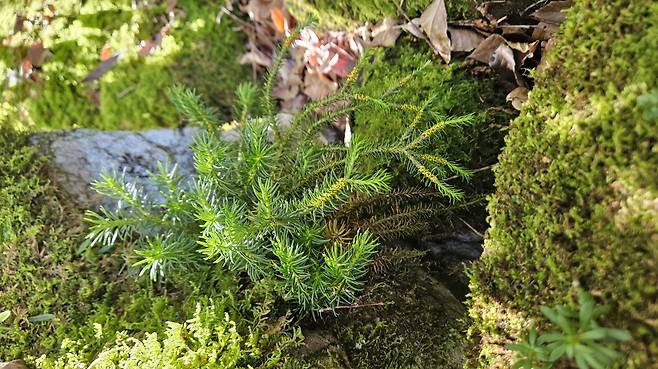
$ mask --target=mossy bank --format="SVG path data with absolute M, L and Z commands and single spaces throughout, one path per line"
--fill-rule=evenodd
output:
M 578 287 L 591 292 L 599 302 L 610 305 L 612 309 L 605 319 L 606 325 L 630 330 L 634 340 L 620 348 L 628 354 L 619 368 L 655 368 L 658 361 L 658 287 L 658 145 L 658 4 L 651 0 L 575 1 L 551 51 L 550 68 L 538 76 L 537 83 L 520 117 L 513 121 L 496 173 L 496 192 L 489 205 L 491 227 L 482 261 L 472 270 L 470 312 L 472 341 L 476 347 L 471 358 L 472 367 L 501 368 L 510 366 L 511 353 L 503 348 L 505 344 L 523 337 L 529 326 L 544 327 L 548 323 L 539 312 L 539 306 L 559 304 L 574 305 Z

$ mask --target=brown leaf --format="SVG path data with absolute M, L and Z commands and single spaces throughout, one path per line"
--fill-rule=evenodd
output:
M 414 36 L 420 39 L 426 39 L 425 35 L 422 31 L 419 26 L 420 24 L 420 18 L 414 18 L 409 22 L 404 25 L 403 28 L 405 30 Z
M 548 52 L 555 44 L 555 40 L 554 38 L 550 39 L 550 40 L 542 42 L 542 56 L 538 65 L 535 69 L 539 72 L 542 72 L 546 70 L 550 67 L 550 63 L 548 61 L 548 57 L 547 59 Z
M 444 0 L 435 0 L 425 9 L 420 18 L 420 24 L 421 28 L 427 36 L 431 44 L 435 50 L 442 58 L 446 63 L 450 63 L 450 40 L 447 33 L 447 13 Z
M 45 56 L 45 50 L 42 42 L 35 42 L 27 51 L 26 59 L 34 66 L 37 67 L 41 66 L 44 60 Z
M 241 9 L 248 14 L 249 18 L 253 21 L 257 22 L 266 23 L 271 20 L 271 10 L 275 8 L 283 9 L 284 5 L 282 0 L 249 0 L 245 6 L 241 6 Z
M 516 63 L 514 58 L 514 54 L 511 48 L 507 45 L 503 43 L 499 45 L 491 56 L 489 63 L 490 67 L 497 69 L 502 69 L 511 71 L 515 73 L 516 67 Z
M 545 41 L 553 37 L 553 36 L 559 29 L 558 25 L 543 22 L 539 22 L 541 23 L 537 24 L 532 34 L 532 39 L 535 40 Z
M 336 82 L 332 81 L 326 77 L 316 73 L 307 73 L 305 77 L 304 84 L 304 92 L 307 96 L 313 100 L 318 100 L 328 96 L 337 90 L 338 86 Z
M 17 359 L 19 360 L 15 360 L 8 362 L 0 363 L 0 369 L 29 369 L 29 368 L 23 360 Z
M 460 52 L 466 51 L 470 51 L 478 47 L 481 42 L 485 40 L 485 37 L 474 31 L 469 29 L 454 27 L 448 27 L 450 35 L 451 45 L 451 51 Z
M 522 105 L 528 100 L 528 96 L 529 90 L 524 87 L 517 87 L 509 93 L 506 97 L 506 101 L 511 102 L 513 107 L 517 110 L 521 110 Z
M 523 47 L 524 51 L 520 51 L 518 60 L 520 65 L 524 65 L 526 61 L 526 60 L 530 59 L 534 57 L 537 49 L 539 46 L 541 41 L 535 41 L 526 45 L 528 45 L 527 47 Z M 508 44 L 510 44 L 509 41 Z
M 566 15 L 564 11 L 571 6 L 571 1 L 552 1 L 545 6 L 537 10 L 531 14 L 531 17 L 541 22 L 550 24 L 557 25 L 561 24 L 565 19 Z
M 305 95 L 299 94 L 292 99 L 281 101 L 281 110 L 285 112 L 295 113 L 301 110 L 305 104 L 307 99 Z
M 295 98 L 301 91 L 302 85 L 303 87 L 302 75 L 304 68 L 301 58 L 301 52 L 297 48 L 290 51 L 293 57 L 294 58 L 285 60 L 279 72 L 279 81 L 277 85 L 273 90 L 273 95 L 278 98 L 284 100 L 290 100 Z
M 13 30 L 13 34 L 15 34 L 23 30 L 24 26 L 24 22 L 26 19 L 26 18 L 20 15 L 17 15 L 15 21 Z
M 288 26 L 285 14 L 282 8 L 277 7 L 274 7 L 270 9 L 271 14 L 271 18 L 278 32 L 283 33 L 288 30 Z
M 340 77 L 346 77 L 355 65 L 356 63 L 356 59 L 348 53 L 341 49 L 338 49 L 336 54 L 329 60 L 329 64 L 331 71 Z
M 506 43 L 505 39 L 501 36 L 497 34 L 492 34 L 482 42 L 480 44 L 468 57 L 468 58 L 476 60 L 482 63 L 489 64 L 493 54 L 500 45 Z
M 398 25 L 394 18 L 389 16 L 381 21 L 373 28 L 372 33 L 372 40 L 369 44 L 369 46 L 377 46 L 390 47 L 394 46 L 397 39 L 402 31 Z
M 256 49 L 252 50 L 242 55 L 239 61 L 240 64 L 252 64 L 250 65 L 269 67 L 271 66 L 272 60 L 263 53 Z

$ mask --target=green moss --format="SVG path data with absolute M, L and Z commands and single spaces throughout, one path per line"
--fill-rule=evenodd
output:
M 621 349 L 629 355 L 619 368 L 650 368 L 658 352 L 658 304 L 658 264 L 658 213 L 655 206 L 658 196 L 658 158 L 656 146 L 658 132 L 655 117 L 658 70 L 658 5 L 652 1 L 576 1 L 558 37 L 558 43 L 551 53 L 551 69 L 540 75 L 524 112 L 513 122 L 496 174 L 497 191 L 489 206 L 491 226 L 482 262 L 472 271 L 470 313 L 473 320 L 472 336 L 477 346 L 471 364 L 481 367 L 505 367 L 510 354 L 501 345 L 517 337 L 531 324 L 543 325 L 544 321 L 538 310 L 539 305 L 574 304 L 575 290 L 579 285 L 593 293 L 598 300 L 613 307 L 604 324 L 630 330 L 634 340 Z
M 325 335 L 318 338 L 316 334 L 308 334 L 305 342 L 309 350 L 323 342 L 330 342 L 329 346 L 323 348 L 315 347 L 316 353 L 307 354 L 305 360 L 314 368 L 336 369 L 341 368 L 369 369 L 380 368 L 410 369 L 423 368 L 448 369 L 458 369 L 463 366 L 464 342 L 463 328 L 460 320 L 464 312 L 464 307 L 445 286 L 436 280 L 422 266 L 407 269 L 401 268 L 390 270 L 388 275 L 377 275 L 372 278 L 365 292 L 365 301 L 386 304 L 379 307 L 367 306 L 344 311 L 337 318 L 327 318 L 326 323 L 334 333 L 333 337 Z
M 98 323 L 114 331 L 129 329 L 144 331 L 164 331 L 166 320 L 178 320 L 185 311 L 177 300 L 154 292 L 149 286 L 137 286 L 132 276 L 120 272 L 124 263 L 121 259 L 111 255 L 98 255 L 89 251 L 81 255 L 77 254 L 83 231 L 81 224 L 82 212 L 71 207 L 59 191 L 44 178 L 47 170 L 44 159 L 38 155 L 35 148 L 26 145 L 28 138 L 24 135 L 2 129 L 0 133 L 0 154 L 4 159 L 0 164 L 0 266 L 0 309 L 13 311 L 11 318 L 0 325 L 0 362 L 32 355 L 37 356 L 57 350 L 63 338 L 88 340 L 88 350 L 99 349 L 114 336 L 93 338 L 96 334 L 92 323 Z M 32 321 L 35 316 L 41 316 L 43 321 Z
M 180 122 L 172 106 L 162 103 L 166 100 L 165 89 L 177 83 L 193 85 L 212 98 L 211 103 L 224 113 L 229 113 L 235 87 L 246 78 L 246 68 L 238 64 L 237 60 L 244 46 L 240 34 L 232 30 L 229 18 L 217 24 L 215 19 L 219 6 L 211 1 L 180 1 L 178 17 L 163 39 L 162 46 L 145 58 L 137 55 L 140 41 L 149 39 L 160 30 L 166 6 L 162 3 L 132 9 L 129 0 L 114 2 L 103 0 L 81 4 L 64 0 L 55 4 L 58 14 L 48 28 L 25 31 L 12 36 L 11 47 L 0 50 L 0 72 L 4 75 L 10 69 L 16 69 L 29 46 L 36 40 L 42 40 L 50 54 L 38 75 L 39 81 L 24 81 L 17 86 L 6 88 L 1 92 L 6 102 L 0 109 L 0 124 L 20 129 L 45 129 L 79 127 L 92 127 L 106 129 L 137 129 L 160 126 L 177 126 Z M 80 82 L 98 64 L 101 51 L 107 45 L 114 52 L 122 52 L 122 59 L 97 82 L 85 83 Z M 33 5 L 21 8 L 21 13 L 41 18 L 44 5 Z M 13 24 L 16 13 L 1 12 L 2 22 Z M 13 30 L 3 30 L 3 35 L 11 34 Z
M 294 11 L 315 13 L 320 22 L 320 26 L 329 25 L 335 25 L 351 27 L 367 21 L 377 22 L 388 16 L 402 17 L 394 0 L 357 0 L 353 1 L 345 0 L 292 0 L 290 5 Z M 446 0 L 445 2 L 448 13 L 449 19 L 461 19 L 474 17 L 478 14 L 476 9 L 480 2 L 476 0 Z M 402 2 L 396 1 L 402 4 L 401 8 L 404 13 L 411 18 L 418 17 L 434 0 L 409 0 Z

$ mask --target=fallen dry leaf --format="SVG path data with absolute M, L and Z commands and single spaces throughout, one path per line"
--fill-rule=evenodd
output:
M 324 98 L 328 96 L 337 90 L 338 86 L 336 82 L 332 81 L 326 77 L 316 73 L 307 73 L 304 80 L 304 94 L 313 100 L 318 100 Z
M 26 59 L 30 62 L 32 66 L 37 67 L 41 66 L 45 58 L 45 50 L 42 42 L 37 42 L 30 46 L 30 47 L 27 51 Z
M 414 18 L 409 22 L 404 25 L 403 26 L 404 31 L 405 30 L 414 36 L 421 39 L 426 39 L 426 37 L 422 30 L 420 28 L 420 18 Z
M 505 43 L 501 43 L 496 49 L 491 56 L 489 62 L 489 66 L 496 69 L 503 69 L 508 70 L 514 72 L 516 68 L 516 63 L 514 58 L 514 54 L 511 48 Z
M 541 23 L 537 24 L 532 34 L 532 39 L 535 40 L 544 41 L 548 40 L 553 37 L 555 33 L 559 30 L 559 25 L 552 24 L 543 22 L 539 22 Z
M 482 41 L 486 39 L 482 35 L 470 29 L 454 27 L 448 27 L 451 43 L 451 51 L 458 52 L 470 51 L 478 47 Z
M 550 63 L 548 61 L 548 57 L 547 59 L 548 52 L 555 44 L 555 40 L 554 38 L 550 39 L 550 40 L 542 42 L 542 55 L 539 63 L 536 68 L 537 72 L 542 72 L 549 68 L 550 67 Z
M 277 31 L 284 34 L 288 29 L 288 23 L 284 12 L 282 8 L 274 7 L 270 9 L 271 14 L 271 18 L 274 24 Z
M 518 60 L 520 65 L 523 66 L 528 59 L 532 59 L 535 55 L 537 49 L 540 45 L 541 41 L 535 41 L 526 45 L 528 45 L 528 46 L 522 48 L 526 51 L 520 51 Z
M 421 15 L 420 20 L 420 27 L 427 36 L 431 44 L 435 50 L 442 58 L 446 63 L 450 63 L 450 53 L 451 47 L 447 32 L 447 13 L 444 0 L 434 0 L 425 10 Z
M 506 42 L 504 38 L 497 34 L 492 34 L 482 42 L 480 44 L 467 58 L 473 59 L 485 64 L 490 64 L 492 56 L 498 47 Z
M 263 53 L 256 49 L 252 50 L 242 55 L 239 61 L 240 64 L 249 64 L 253 65 L 258 66 L 270 67 L 272 62 L 271 58 L 267 56 Z
M 0 363 L 0 369 L 27 369 L 29 368 L 23 360 L 17 359 L 19 360 L 12 360 L 14 361 Z
M 529 90 L 524 87 L 517 87 L 509 93 L 506 97 L 506 101 L 511 102 L 513 107 L 517 110 L 521 110 L 522 105 L 528 100 L 528 96 Z
M 390 47 L 394 46 L 397 39 L 402 32 L 401 27 L 398 26 L 396 20 L 392 17 L 388 16 L 377 24 L 373 29 L 371 34 L 372 36 L 372 41 L 367 45 L 372 46 L 377 46 Z
M 283 9 L 284 7 L 283 0 L 249 0 L 247 4 L 243 6 L 241 6 L 241 10 L 248 14 L 249 18 L 253 21 L 262 23 L 267 22 L 271 20 L 272 9 L 276 8 Z
M 541 22 L 555 25 L 559 25 L 565 20 L 566 16 L 565 10 L 571 6 L 571 1 L 552 1 L 545 6 L 537 10 L 531 14 L 531 17 Z

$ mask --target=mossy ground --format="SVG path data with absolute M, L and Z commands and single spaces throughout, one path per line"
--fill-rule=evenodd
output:
M 11 310 L 12 316 L 0 326 L 0 362 L 30 355 L 40 355 L 57 349 L 63 337 L 94 337 L 93 326 L 82 324 L 86 321 L 101 323 L 115 329 L 138 328 L 163 329 L 161 318 L 175 319 L 179 314 L 170 299 L 158 297 L 137 285 L 133 277 L 120 272 L 123 261 L 114 255 L 101 255 L 90 252 L 78 254 L 82 231 L 81 223 L 82 213 L 69 205 L 65 197 L 45 179 L 45 159 L 38 155 L 35 148 L 27 146 L 27 136 L 7 130 L 0 130 L 0 153 L 3 158 L 0 168 L 0 262 L 2 269 L 0 276 L 0 309 Z M 94 338 L 99 349 L 105 341 Z M 43 321 L 32 321 L 36 316 L 41 316 Z
M 542 305 L 575 304 L 575 290 L 579 287 L 591 292 L 598 301 L 613 307 L 605 320 L 606 325 L 630 330 L 634 340 L 620 348 L 629 355 L 617 368 L 655 368 L 658 361 L 658 304 L 657 272 L 658 248 L 658 186 L 657 124 L 658 38 L 658 4 L 649 0 L 617 1 L 576 1 L 558 37 L 558 43 L 551 53 L 551 69 L 540 75 L 521 116 L 513 122 L 496 173 L 496 192 L 489 205 L 491 226 L 482 262 L 472 270 L 470 311 L 472 340 L 478 346 L 471 359 L 471 366 L 485 368 L 508 367 L 511 355 L 502 345 L 524 336 L 524 332 L 531 324 L 542 328 L 546 322 L 537 309 Z
M 148 40 L 160 31 L 166 12 L 166 2 L 158 2 L 133 9 L 129 0 L 114 2 L 103 0 L 82 4 L 71 0 L 51 1 L 58 13 L 47 28 L 36 27 L 13 36 L 9 46 L 0 50 L 0 73 L 4 76 L 9 69 L 16 69 L 27 48 L 34 42 L 42 41 L 49 54 L 39 73 L 39 81 L 24 81 L 17 86 L 4 88 L 2 94 L 4 101 L 0 107 L 0 124 L 23 130 L 34 130 L 79 127 L 89 127 L 105 129 L 138 129 L 161 126 L 178 126 L 179 120 L 173 107 L 167 103 L 166 90 L 177 83 L 193 86 L 209 98 L 210 102 L 227 118 L 236 86 L 247 78 L 247 69 L 237 63 L 243 48 L 242 35 L 232 29 L 230 18 L 217 23 L 215 19 L 219 6 L 211 1 L 179 1 L 176 20 L 163 39 L 161 47 L 148 57 L 137 56 L 140 40 Z M 122 59 L 98 81 L 82 84 L 83 78 L 98 64 L 102 49 L 107 46 L 114 52 L 122 52 Z M 6 6 L 0 15 L 3 24 L 14 24 L 17 9 L 29 17 L 40 17 L 46 10 L 41 2 L 29 2 Z M 3 36 L 13 33 L 12 29 L 4 27 L 1 31 Z
M 377 368 L 434 368 L 457 369 L 462 367 L 465 348 L 465 338 L 460 320 L 464 313 L 464 307 L 443 284 L 436 280 L 434 274 L 427 269 L 428 265 L 422 262 L 421 265 L 403 266 L 389 270 L 383 275 L 373 275 L 362 298 L 365 303 L 385 302 L 386 306 L 368 306 L 342 311 L 338 317 L 325 316 L 306 332 L 306 346 L 304 360 L 313 367 L 331 369 L 354 368 L 364 369 Z

